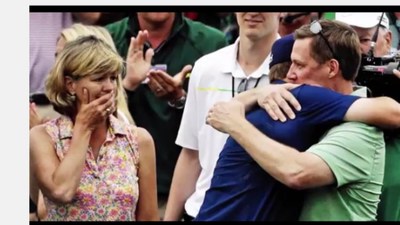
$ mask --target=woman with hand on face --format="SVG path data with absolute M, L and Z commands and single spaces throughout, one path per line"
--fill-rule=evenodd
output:
M 114 42 L 108 30 L 101 26 L 85 25 L 80 23 L 76 23 L 71 26 L 67 28 L 62 31 L 58 40 L 57 39 L 56 55 L 62 50 L 66 43 L 75 40 L 80 37 L 83 36 L 93 35 L 101 39 L 111 46 L 113 50 L 117 52 Z M 135 124 L 134 120 L 131 115 L 129 111 L 127 103 L 125 90 L 122 85 L 122 77 L 118 75 L 119 83 L 118 88 L 119 88 L 118 92 L 117 101 L 118 102 L 117 107 L 118 118 L 125 121 L 129 123 Z
M 85 36 L 74 41 L 68 42 L 57 57 L 56 62 L 46 81 L 46 93 L 55 110 L 62 115 L 45 123 L 34 127 L 30 131 L 30 162 L 32 174 L 43 194 L 47 213 L 45 220 L 105 221 L 120 220 L 158 220 L 156 189 L 155 160 L 155 152 L 153 140 L 147 131 L 119 120 L 115 118 L 119 83 L 119 77 L 123 70 L 123 60 L 111 47 L 102 40 L 94 36 Z
M 101 26 L 90 25 L 86 25 L 81 23 L 76 23 L 62 30 L 57 40 L 55 56 L 57 56 L 64 47 L 66 43 L 78 39 L 79 37 L 93 35 L 101 39 L 111 46 L 115 51 L 117 51 L 114 43 L 110 34 L 107 29 Z M 42 107 L 35 105 L 35 99 L 32 99 L 33 102 L 30 103 L 30 128 L 43 123 L 51 119 L 59 116 L 60 115 L 52 110 L 51 105 Z M 118 103 L 117 108 L 118 118 L 125 121 L 129 123 L 135 124 L 135 123 L 128 109 L 125 90 L 122 85 L 122 80 L 120 82 L 117 100 Z M 44 99 L 39 99 L 40 101 L 44 101 Z M 120 77 L 117 79 L 121 79 L 121 75 Z

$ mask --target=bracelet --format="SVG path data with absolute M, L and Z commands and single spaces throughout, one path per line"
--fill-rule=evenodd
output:
M 168 105 L 171 107 L 178 109 L 183 109 L 186 101 L 186 95 L 183 95 L 183 96 L 176 100 L 172 101 L 168 101 Z

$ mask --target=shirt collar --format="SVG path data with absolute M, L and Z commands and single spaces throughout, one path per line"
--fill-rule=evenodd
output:
M 112 115 L 110 115 L 110 129 L 108 129 L 107 134 L 107 138 L 105 139 L 112 139 L 114 138 L 116 134 L 122 135 L 126 135 L 127 133 L 126 129 L 127 127 L 126 123 L 119 120 L 119 119 Z M 58 120 L 58 126 L 60 129 L 60 137 L 61 139 L 72 138 L 73 128 L 73 124 L 72 120 L 68 117 L 64 116 L 61 116 Z
M 227 48 L 228 58 L 226 61 L 228 63 L 223 64 L 221 70 L 222 73 L 233 73 L 236 67 L 237 57 L 239 42 L 239 36 L 234 43 L 230 46 Z

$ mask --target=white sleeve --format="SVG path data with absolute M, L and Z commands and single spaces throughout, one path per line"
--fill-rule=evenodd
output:
M 198 123 L 199 117 L 197 108 L 199 103 L 197 98 L 198 92 L 196 89 L 196 87 L 201 75 L 201 70 L 200 72 L 199 66 L 196 62 L 192 70 L 189 80 L 187 97 L 180 126 L 176 140 L 176 144 L 182 147 L 190 149 L 198 150 Z

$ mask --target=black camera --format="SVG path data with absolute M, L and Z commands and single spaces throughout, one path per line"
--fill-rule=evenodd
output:
M 360 67 L 358 74 L 356 78 L 356 83 L 361 86 L 366 86 L 368 89 L 368 97 L 386 96 L 390 97 L 394 99 L 400 103 L 400 78 L 399 78 L 393 74 L 393 69 L 399 69 L 400 57 L 400 51 L 393 54 L 381 57 L 377 57 L 365 55 L 363 55 Z
M 372 97 L 385 96 L 390 97 L 394 99 L 400 103 L 400 78 L 399 78 L 393 74 L 393 69 L 399 69 L 400 57 L 400 52 L 395 53 L 397 54 L 386 56 L 380 57 L 376 57 L 364 55 L 362 57 L 361 65 L 358 74 L 356 78 L 356 83 L 361 86 L 366 86 L 368 90 L 368 97 Z M 400 128 L 393 130 L 385 130 L 385 139 L 389 140 L 393 138 L 399 137 L 400 133 Z

